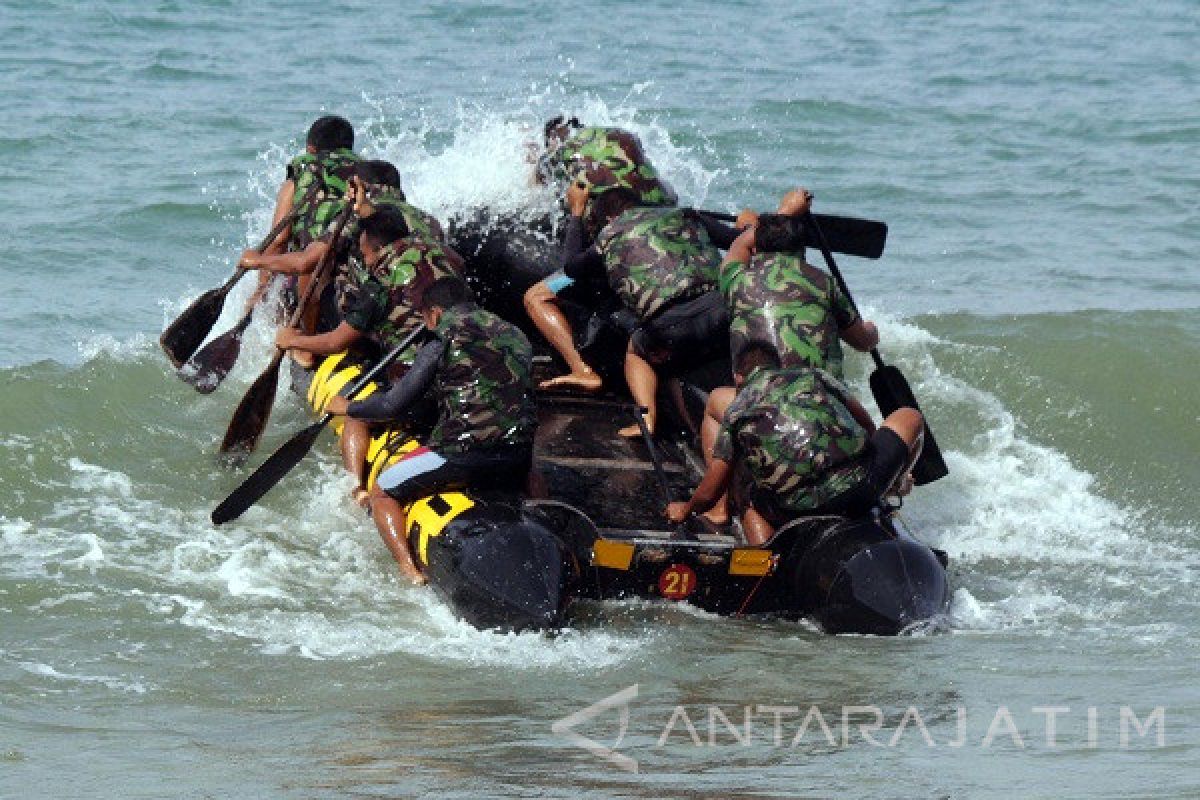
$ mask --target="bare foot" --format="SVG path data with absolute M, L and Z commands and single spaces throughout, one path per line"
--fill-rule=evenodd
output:
M 543 381 L 539 385 L 539 389 L 575 389 L 588 392 L 598 391 L 603 387 L 601 376 L 589 369 L 583 372 L 573 372 Z
M 405 572 L 404 577 L 408 579 L 413 586 L 424 586 L 428 584 L 428 579 L 424 574 L 419 572 L 409 573 Z
M 355 504 L 364 509 L 369 509 L 370 492 L 361 486 L 359 487 L 355 487 L 350 493 L 351 499 Z
M 717 526 L 724 526 L 728 524 L 730 520 L 727 509 L 720 512 L 715 508 L 701 514 L 702 516 L 711 523 Z
M 617 430 L 618 435 L 625 438 L 641 438 L 642 434 L 641 426 L 634 424 Z M 655 424 L 653 419 L 647 416 L 643 416 L 646 422 L 646 428 L 652 437 L 655 431 Z

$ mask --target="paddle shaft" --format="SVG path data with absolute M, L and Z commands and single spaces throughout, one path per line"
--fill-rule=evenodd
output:
M 664 507 L 671 502 L 671 494 L 664 468 L 653 441 L 653 437 L 646 423 L 643 415 L 648 412 L 647 408 L 634 405 L 633 409 L 634 415 L 651 460 L 663 499 Z
M 827 238 L 826 243 L 830 250 L 864 258 L 875 259 L 880 258 L 885 248 L 887 235 L 887 224 L 878 221 L 826 214 L 814 214 Z M 698 209 L 696 213 L 721 221 L 734 222 L 738 218 L 734 214 Z
M 817 223 L 813 214 L 809 212 L 804 215 L 805 221 L 809 226 L 827 265 L 840 290 L 861 320 L 861 315 L 842 273 L 834 259 L 828 243 L 821 228 Z M 878 369 L 886 366 L 877 348 L 873 347 L 869 351 Z
M 228 454 L 234 451 L 252 452 L 266 427 L 273 404 L 279 371 L 286 350 L 276 346 L 274 354 L 266 368 L 249 388 L 233 414 L 220 448 L 220 453 Z M 299 322 L 318 285 L 325 270 L 332 260 L 336 245 L 352 212 L 352 208 L 348 203 L 339 216 L 329 247 L 320 259 L 310 278 L 308 286 L 289 319 L 288 327 L 295 327 Z
M 281 217 L 255 250 L 260 254 L 267 250 L 283 230 L 295 221 L 300 211 L 315 194 L 317 187 L 315 183 L 302 199 L 300 205 Z M 227 294 L 249 270 L 239 266 L 234 273 L 217 291 L 222 295 Z
M 214 509 L 211 516 L 213 523 L 218 525 L 237 518 L 266 494 L 307 455 L 321 431 L 335 415 L 326 412 L 313 424 L 303 429 L 282 445 Z M 425 330 L 423 326 L 417 328 L 352 384 L 346 392 L 346 396 L 352 398 L 391 365 Z
M 901 406 L 909 406 L 920 410 L 906 378 L 896 367 L 887 365 L 876 348 L 871 348 L 870 353 L 877 368 L 870 378 L 872 391 L 884 417 Z M 923 485 L 937 480 L 948 475 L 948 469 L 932 431 L 926 419 L 924 426 L 923 450 L 912 468 L 916 484 Z M 810 226 L 827 265 L 842 293 L 861 319 L 861 315 L 842 274 L 833 257 L 823 232 L 810 211 L 804 215 L 806 225 Z

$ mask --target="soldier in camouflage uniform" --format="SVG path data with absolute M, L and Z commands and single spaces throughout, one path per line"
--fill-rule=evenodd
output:
M 924 421 L 917 410 L 905 407 L 892 413 L 877 430 L 868 413 L 839 380 L 823 370 L 807 367 L 779 368 L 778 358 L 767 348 L 755 344 L 743 352 L 738 367 L 740 385 L 736 398 L 726 411 L 704 479 L 688 501 L 669 504 L 666 516 L 676 522 L 712 506 L 728 487 L 732 489 L 734 506 L 740 509 L 748 542 L 757 546 L 767 541 L 777 527 L 798 516 L 833 514 L 855 516 L 868 514 L 886 492 L 893 489 L 920 453 Z
M 780 215 L 742 217 L 749 229 L 731 245 L 720 269 L 719 286 L 729 311 L 731 357 L 735 364 L 742 350 L 754 344 L 773 350 L 783 367 L 808 366 L 823 368 L 839 378 L 843 377 L 841 339 L 862 352 L 878 345 L 878 334 L 873 323 L 863 320 L 829 274 L 806 263 L 803 256 L 803 227 L 796 215 L 809 211 L 812 195 L 802 189 L 787 193 L 780 205 Z
M 478 306 L 466 285 L 454 277 L 437 280 L 422 296 L 422 318 L 435 337 L 421 348 L 409 373 L 386 392 L 355 403 L 336 397 L 327 410 L 360 420 L 387 421 L 396 419 L 414 400 L 431 391 L 437 398 L 438 419 L 424 445 L 381 473 L 370 495 L 371 511 L 382 536 L 407 577 L 421 581 L 405 533 L 405 507 L 423 497 L 449 489 L 482 488 L 517 491 L 524 485 L 531 463 L 536 414 L 531 380 L 532 348 L 521 330 Z
M 699 216 L 687 209 L 648 208 L 637 205 L 637 198 L 613 176 L 607 174 L 601 182 L 589 183 L 581 177 L 569 187 L 567 200 L 572 219 L 568 227 L 563 269 L 526 293 L 526 306 L 535 325 L 562 354 L 572 372 L 543 383 L 543 387 L 599 388 L 599 378 L 576 352 L 571 336 L 555 337 L 565 322 L 550 315 L 548 298 L 578 281 L 588 281 L 602 275 L 618 298 L 637 319 L 626 356 L 625 375 L 635 402 L 647 410 L 646 423 L 653 432 L 656 420 L 655 399 L 658 378 L 654 365 L 679 367 L 687 360 L 699 362 L 718 354 L 727 340 L 727 317 L 715 286 L 720 256 Z M 582 249 L 585 224 L 598 231 L 593 246 Z M 632 425 L 618 432 L 624 436 L 640 436 L 640 426 Z
M 259 286 L 250 302 L 255 305 L 263 296 L 274 272 L 291 276 L 287 294 L 302 295 L 307 288 L 308 276 L 321 256 L 306 251 L 327 232 L 344 207 L 344 196 L 358 158 L 353 152 L 354 131 L 349 122 L 338 116 L 324 116 L 315 121 L 308 132 L 305 152 L 288 164 L 286 179 L 278 192 L 273 224 L 295 211 L 296 217 L 291 226 L 278 236 L 261 254 L 250 249 L 244 253 L 239 265 L 245 269 L 260 269 Z
M 437 243 L 409 231 L 404 215 L 397 209 L 380 206 L 379 210 L 360 220 L 359 249 L 363 259 L 351 265 L 340 301 L 341 321 L 332 331 L 307 337 L 296 328 L 283 328 L 275 340 L 281 348 L 293 348 L 320 355 L 342 352 L 367 340 L 375 345 L 371 350 L 389 349 L 423 324 L 418 309 L 423 292 L 438 279 L 456 274 L 456 270 Z M 353 495 L 359 503 L 365 502 L 365 462 L 371 432 L 366 424 L 349 420 L 341 438 L 343 462 L 359 483 Z M 412 356 L 407 354 L 398 360 L 397 373 L 412 363 Z
M 582 127 L 574 117 L 564 122 L 560 116 L 547 123 L 545 130 L 545 151 L 538 163 L 538 177 L 541 182 L 564 186 L 568 180 L 578 174 L 602 170 L 612 174 L 623 188 L 629 189 L 637 195 L 639 204 L 644 206 L 673 207 L 678 203 L 677 195 L 646 158 L 641 142 L 635 134 L 618 128 L 606 127 Z

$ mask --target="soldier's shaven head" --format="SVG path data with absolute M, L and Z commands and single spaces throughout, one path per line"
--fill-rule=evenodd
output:
M 374 248 L 382 247 L 409 236 L 411 232 L 403 215 L 396 208 L 382 207 L 360 221 L 360 232 Z
M 751 344 L 739 353 L 735 367 L 735 377 L 739 383 L 745 380 L 756 370 L 762 368 L 772 370 L 780 368 L 780 361 L 776 352 L 769 348 L 759 344 Z
M 561 114 L 552 118 L 545 123 L 543 130 L 545 144 L 548 146 L 565 140 L 572 130 L 581 128 L 583 124 L 574 116 L 567 118 Z
M 401 178 L 397 168 L 390 162 L 383 160 L 366 160 L 356 163 L 354 167 L 355 175 L 368 185 L 384 186 L 401 189 Z
M 352 149 L 354 142 L 354 130 L 350 122 L 342 117 L 334 115 L 327 115 L 316 120 L 309 129 L 305 143 L 319 153 L 340 149 Z
M 755 248 L 760 252 L 802 252 L 806 244 L 803 225 L 800 218 L 772 213 L 759 214 L 755 232 Z
M 457 277 L 446 276 L 434 281 L 421 295 L 417 308 L 424 313 L 436 308 L 447 309 L 459 305 L 476 303 L 475 296 L 467 284 Z

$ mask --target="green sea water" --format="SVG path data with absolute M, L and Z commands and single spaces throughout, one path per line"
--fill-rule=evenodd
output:
M 683 3 L 227 3 L 0 3 L 0 189 L 6 195 L 0 358 L 0 797 L 710 797 L 1193 797 L 1200 794 L 1196 576 L 1200 557 L 1200 272 L 1195 268 L 1200 110 L 1195 3 Z M 218 530 L 207 522 L 212 505 L 240 480 L 211 459 L 234 403 L 269 357 L 270 331 L 252 327 L 243 358 L 221 392 L 201 398 L 175 378 L 154 340 L 191 298 L 227 277 L 235 254 L 264 231 L 282 169 L 314 116 L 330 110 L 354 120 L 363 152 L 396 161 L 411 198 L 445 219 L 478 205 L 517 210 L 549 202 L 526 186 L 522 145 L 546 117 L 562 111 L 633 129 L 687 202 L 711 208 L 766 207 L 796 183 L 813 189 L 818 210 L 887 220 L 889 245 L 881 261 L 843 260 L 848 282 L 883 332 L 882 351 L 911 377 L 953 473 L 910 497 L 905 516 L 922 537 L 950 553 L 953 603 L 941 631 L 893 639 L 826 637 L 797 622 L 717 619 L 686 608 L 630 603 L 584 609 L 574 629 L 556 637 L 479 633 L 457 621 L 430 593 L 404 587 L 369 522 L 354 510 L 328 441 L 253 512 Z M 552 730 L 554 721 L 636 684 L 621 751 L 639 763 L 630 774 Z M 264 450 L 307 421 L 297 401 L 281 394 Z M 848 707 L 879 707 L 886 720 L 877 746 L 840 718 Z M 1122 736 L 1123 706 L 1141 722 L 1161 707 L 1164 734 Z M 580 729 L 608 747 L 620 729 L 611 711 Z M 793 746 L 804 712 L 816 705 L 833 728 L 833 744 L 814 726 Z M 752 708 L 752 734 L 744 744 L 709 709 L 716 705 L 737 727 Z M 906 708 L 918 708 L 930 741 L 911 725 L 889 746 Z M 864 392 L 869 363 L 853 356 L 847 369 Z M 988 733 L 1003 706 L 1019 734 Z M 1045 707 L 1063 707 L 1051 745 Z M 697 728 L 698 742 L 673 715 L 681 706 Z M 777 740 L 772 707 L 788 707 Z

